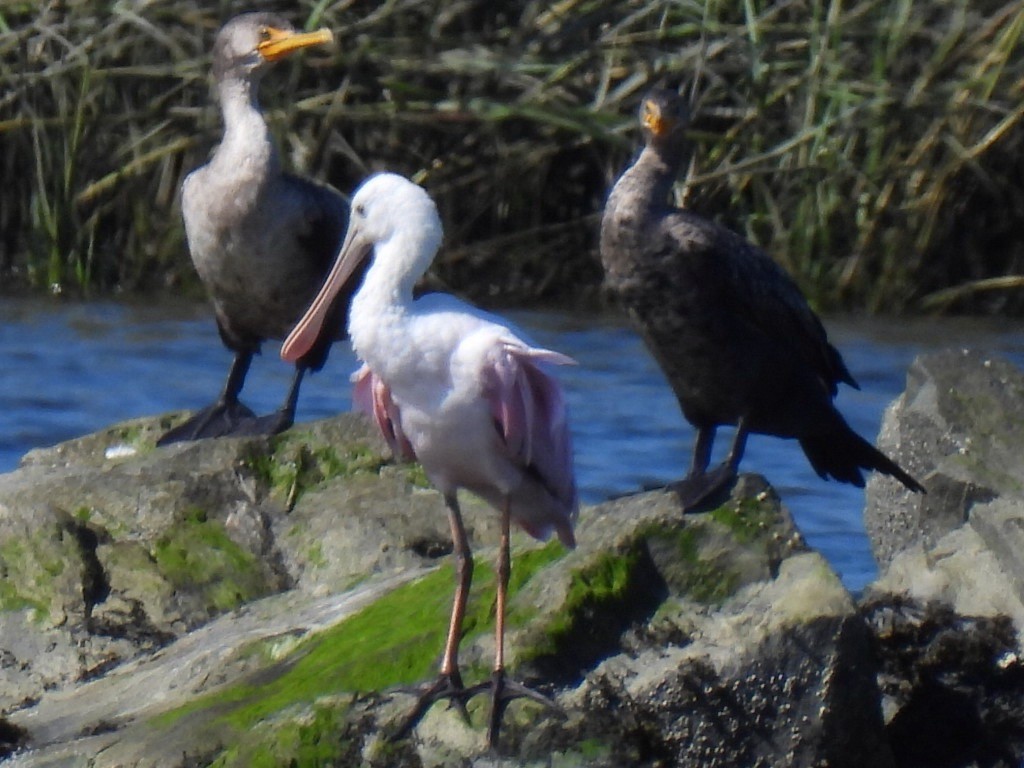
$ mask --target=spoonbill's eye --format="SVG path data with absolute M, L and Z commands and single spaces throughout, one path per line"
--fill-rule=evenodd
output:
M 365 217 L 366 213 L 365 205 L 360 204 L 355 207 L 355 213 L 361 217 Z

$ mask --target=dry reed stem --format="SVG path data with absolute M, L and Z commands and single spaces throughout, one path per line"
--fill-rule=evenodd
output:
M 742 3 L 687 0 L 565 0 L 552 4 L 441 0 L 391 0 L 378 4 L 316 0 L 287 6 L 297 27 L 332 26 L 338 47 L 283 66 L 266 78 L 262 94 L 271 124 L 288 163 L 349 191 L 370 171 L 387 167 L 420 179 L 438 198 L 448 229 L 447 248 L 436 268 L 441 279 L 459 290 L 518 300 L 593 293 L 601 278 L 594 256 L 598 213 L 608 186 L 636 149 L 635 109 L 642 92 L 656 82 L 691 87 L 697 110 L 692 172 L 680 185 L 680 200 L 736 228 L 769 249 L 820 305 L 882 310 L 958 307 L 993 311 L 1020 307 L 1014 274 L 1024 272 L 1022 134 L 1024 0 L 943 3 L 902 0 L 746 0 Z M 208 86 L 208 49 L 221 21 L 253 6 L 236 1 L 117 4 L 84 0 L 73 4 L 18 4 L 0 11 L 0 266 L 5 282 L 99 290 L 196 284 L 183 246 L 176 192 L 185 173 L 203 162 L 218 139 L 219 119 Z

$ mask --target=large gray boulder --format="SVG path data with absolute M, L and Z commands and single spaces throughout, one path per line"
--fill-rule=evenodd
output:
M 1009 361 L 964 349 L 922 356 L 910 367 L 906 392 L 886 412 L 879 444 L 925 481 L 927 496 L 898 492 L 887 478 L 872 478 L 868 485 L 865 521 L 883 575 L 869 591 L 903 595 L 923 603 L 937 602 L 962 615 L 994 617 L 1007 615 L 1024 634 L 1024 374 Z
M 387 740 L 413 703 L 405 689 L 435 675 L 452 595 L 451 547 L 442 502 L 415 467 L 392 465 L 363 420 L 345 416 L 299 427 L 273 439 L 214 440 L 155 450 L 151 438 L 166 426 L 154 420 L 133 423 L 28 456 L 23 466 L 0 482 L 0 673 L 0 738 L 16 749 L 11 766 L 271 765 L 474 766 L 514 765 L 625 766 L 893 765 L 884 734 L 870 636 L 850 596 L 820 555 L 808 549 L 772 490 L 760 478 L 744 476 L 722 507 L 685 517 L 671 491 L 639 494 L 581 510 L 576 550 L 515 536 L 508 633 L 510 673 L 552 696 L 559 711 L 515 700 L 505 715 L 500 756 L 485 753 L 484 696 L 470 702 L 471 723 L 436 705 L 406 741 Z M 495 514 L 467 496 L 464 510 L 479 559 L 460 660 L 468 683 L 487 679 L 493 648 Z
M 952 350 L 918 357 L 909 368 L 905 392 L 887 409 L 878 442 L 879 448 L 890 455 L 928 487 L 927 495 L 909 494 L 892 479 L 875 474 L 868 482 L 865 523 L 876 560 L 884 569 L 900 551 L 913 545 L 932 546 L 943 536 L 967 522 L 974 507 L 999 497 L 1005 501 L 1024 501 L 1024 373 L 1005 359 L 970 350 Z
M 919 357 L 909 369 L 907 389 L 887 412 L 879 444 L 926 484 L 928 496 L 909 496 L 884 479 L 869 480 L 865 521 L 882 574 L 866 591 L 861 608 L 872 629 L 881 666 L 879 678 L 888 740 L 899 765 L 1019 767 L 1024 756 L 1024 418 L 1024 375 L 1008 361 L 972 351 L 950 351 Z

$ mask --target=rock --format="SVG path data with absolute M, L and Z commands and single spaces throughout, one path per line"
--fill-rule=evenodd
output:
M 872 629 L 881 665 L 880 676 L 887 737 L 899 766 L 1020 766 L 1024 753 L 1024 668 L 1021 639 L 1024 635 L 1024 428 L 1024 376 L 1010 363 L 975 352 L 957 351 L 919 357 L 909 370 L 907 390 L 886 414 L 879 445 L 925 482 L 928 496 L 913 497 L 895 489 L 887 479 L 869 480 L 866 523 L 883 575 L 866 590 L 861 608 Z
M 746 587 L 714 615 L 689 614 L 689 642 L 646 649 L 634 654 L 620 654 L 601 664 L 577 694 L 580 711 L 592 713 L 587 724 L 593 734 L 616 733 L 618 765 L 636 765 L 655 756 L 672 766 L 776 766 L 780 765 L 887 766 L 893 763 L 882 734 L 868 633 L 852 608 L 851 599 L 817 553 L 805 553 L 784 560 L 775 579 Z
M 887 726 L 885 731 L 899 766 L 1001 766 L 1017 768 L 1024 754 L 1024 671 L 1017 632 L 1008 616 L 990 618 L 964 615 L 937 601 L 924 602 L 885 593 L 868 599 L 862 607 L 874 634 L 881 667 L 879 678 Z
M 895 494 L 887 478 L 869 480 L 866 522 L 883 574 L 868 593 L 902 595 L 924 604 L 936 602 L 966 616 L 1009 616 L 1024 634 L 1024 479 L 1024 374 L 1007 361 L 965 350 L 922 356 L 910 367 L 907 390 L 887 412 L 879 445 L 925 479 L 928 495 Z
M 883 574 L 867 590 L 868 595 L 890 594 L 904 596 L 921 604 L 938 603 L 964 616 L 1007 617 L 1024 632 L 1024 595 L 1015 566 L 1019 566 L 1021 551 L 1002 553 L 1016 540 L 1009 535 L 1003 540 L 998 539 L 999 530 L 1017 532 L 1024 521 L 1024 502 L 998 500 L 973 507 L 970 522 L 945 535 L 931 546 L 919 542 L 897 554 Z
M 920 542 L 927 548 L 968 520 L 972 507 L 1000 497 L 1024 500 L 1024 374 L 1008 361 L 964 349 L 921 356 L 909 368 L 905 393 L 887 410 L 878 442 L 879 448 L 890 455 L 928 487 L 927 495 L 911 494 L 889 478 L 875 474 L 868 480 L 865 522 L 876 560 L 884 569 L 901 550 Z
M 44 696 L 37 705 L 12 714 L 11 724 L 26 735 L 33 752 L 15 757 L 10 765 L 193 765 L 202 758 L 214 757 L 223 746 L 221 734 L 203 719 L 211 714 L 200 705 L 197 714 L 188 710 L 220 687 L 246 679 L 254 682 L 277 659 L 299 658 L 304 637 L 347 618 L 396 585 L 415 576 L 415 570 L 402 576 L 380 579 L 340 596 L 317 598 L 289 593 L 265 598 L 217 619 L 172 643 L 159 652 L 116 667 L 100 677 Z M 102 752 L 102 761 L 90 764 Z
M 7 762 L 13 766 L 74 766 L 324 764 L 381 766 L 504 765 L 622 766 L 889 765 L 868 633 L 848 594 L 820 556 L 808 549 L 772 490 L 759 478 L 743 476 L 726 504 L 706 513 L 684 516 L 670 491 L 640 494 L 582 510 L 576 551 L 514 537 L 507 659 L 511 673 L 554 698 L 558 713 L 526 700 L 513 701 L 504 719 L 501 757 L 485 754 L 483 696 L 471 701 L 472 726 L 442 706 L 434 707 L 408 740 L 387 740 L 413 701 L 401 688 L 433 678 L 443 641 L 452 594 L 451 546 L 442 502 L 415 467 L 392 465 L 362 419 L 345 417 L 301 426 L 273 439 L 215 440 L 157 450 L 148 447 L 164 420 L 129 424 L 29 456 L 18 471 L 0 478 L 0 541 L 18 543 L 0 548 L 0 740 L 23 749 Z M 492 655 L 496 514 L 466 496 L 464 507 L 478 561 L 460 660 L 468 683 L 487 679 Z
M 1014 537 L 996 540 L 997 531 L 1018 528 L 1024 520 L 1024 503 L 1000 499 L 972 507 L 969 523 L 943 536 L 930 548 L 919 542 L 897 554 L 884 574 L 867 589 L 863 608 L 875 630 L 876 645 L 883 666 L 880 678 L 888 739 L 900 765 L 957 766 L 988 765 L 1018 768 L 1024 755 L 1024 668 L 1021 639 L 1024 628 L 1024 593 L 1006 563 L 1018 561 L 1020 550 L 1004 556 L 1001 551 L 1015 543 Z
M 375 570 L 431 564 L 433 558 L 417 551 L 426 540 L 443 538 L 444 517 L 435 494 L 410 491 L 410 469 L 385 466 L 380 443 L 363 420 L 351 417 L 323 422 L 276 438 L 201 441 L 154 450 L 151 443 L 167 425 L 164 419 L 134 421 L 54 448 L 30 452 L 18 471 L 0 477 L 0 631 L 5 639 L 0 660 L 0 711 L 35 699 L 41 690 L 91 677 L 110 666 L 153 651 L 230 609 L 301 583 L 328 591 L 351 585 Z M 361 511 L 379 505 L 404 510 L 388 522 L 402 532 L 409 516 L 419 512 L 426 525 L 388 546 L 378 533 L 383 519 L 370 520 Z M 467 524 L 485 529 L 494 522 L 469 508 Z M 338 492 L 327 501 L 319 494 L 333 485 Z M 324 570 L 326 558 L 343 565 Z

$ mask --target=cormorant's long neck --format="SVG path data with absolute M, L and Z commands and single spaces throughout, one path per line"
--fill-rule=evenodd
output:
M 652 142 L 646 146 L 633 166 L 623 176 L 620 182 L 625 182 L 626 190 L 630 197 L 648 209 L 661 209 L 666 205 L 672 187 L 679 175 L 685 156 L 684 148 L 681 143 L 662 143 Z
M 263 178 L 278 170 L 278 159 L 274 144 L 258 103 L 258 81 L 246 78 L 228 76 L 217 84 L 220 104 L 224 122 L 224 134 L 223 139 L 214 156 L 214 161 L 226 176 L 241 174 Z

